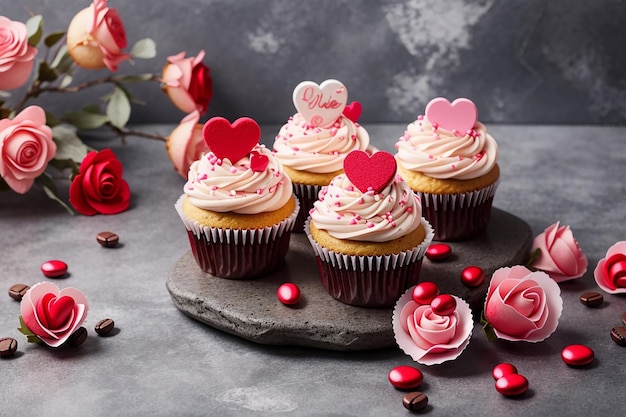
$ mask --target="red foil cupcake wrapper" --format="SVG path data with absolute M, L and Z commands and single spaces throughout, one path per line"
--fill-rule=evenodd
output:
M 494 184 L 473 192 L 452 194 L 432 194 L 420 192 L 416 192 L 422 202 L 422 214 L 432 225 L 435 231 L 434 240 L 439 241 L 456 241 L 467 240 L 477 236 L 485 230 L 489 222 L 493 200 L 499 181 Z
M 299 201 L 301 209 L 297 217 L 293 228 L 293 232 L 301 233 L 304 232 L 304 224 L 308 217 L 310 212 L 318 198 L 319 192 L 323 187 L 318 185 L 309 185 L 293 183 L 293 188 L 294 194 Z
M 186 228 L 192 253 L 199 267 L 205 272 L 218 277 L 232 279 L 246 279 L 258 277 L 275 269 L 282 264 L 289 247 L 291 233 L 300 207 L 297 199 L 295 208 L 290 216 L 274 226 L 256 229 L 223 229 L 204 226 L 186 216 L 182 210 L 183 194 L 176 203 L 175 207 Z
M 423 242 L 415 248 L 395 254 L 383 256 L 361 256 L 341 254 L 325 248 L 317 243 L 310 234 L 309 225 L 310 220 L 305 222 L 305 231 L 314 251 L 322 284 L 328 293 L 337 300 L 348 305 L 373 308 L 391 308 L 406 289 L 418 283 L 420 275 L 423 257 L 434 236 L 434 231 L 426 220 L 422 218 L 421 222 L 426 231 L 426 236 Z

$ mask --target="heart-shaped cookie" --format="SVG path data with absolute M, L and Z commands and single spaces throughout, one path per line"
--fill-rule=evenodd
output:
M 464 98 L 458 98 L 451 103 L 445 98 L 439 97 L 431 100 L 427 105 L 425 111 L 426 118 L 432 123 L 436 123 L 443 129 L 451 131 L 455 131 L 462 135 L 473 128 L 477 120 L 477 109 L 475 105 L 471 100 Z
M 205 123 L 202 132 L 204 140 L 208 147 L 218 158 L 223 159 L 228 158 L 232 165 L 242 158 L 248 155 L 253 147 L 258 143 L 261 136 L 260 128 L 256 121 L 247 117 L 243 117 L 236 120 L 231 124 L 227 119 L 220 117 L 213 117 Z
M 353 101 L 348 105 L 344 108 L 343 115 L 349 119 L 354 123 L 357 123 L 359 118 L 360 117 L 362 112 L 362 108 L 361 103 L 357 101 Z
M 371 156 L 364 151 L 356 150 L 349 153 L 344 160 L 343 167 L 345 173 L 352 184 L 364 193 L 371 189 L 377 193 L 379 192 L 395 177 L 397 166 L 395 158 L 390 153 L 383 151 L 374 152 Z
M 347 103 L 348 95 L 346 87 L 339 80 L 330 79 L 325 81 L 320 85 L 311 81 L 304 81 L 297 85 L 293 93 L 293 101 L 297 110 L 310 125 L 314 127 L 325 127 L 334 123 L 342 114 Z

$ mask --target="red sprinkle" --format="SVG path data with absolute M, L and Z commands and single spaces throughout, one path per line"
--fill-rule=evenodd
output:
M 293 305 L 299 302 L 301 297 L 301 293 L 299 288 L 296 284 L 292 283 L 285 283 L 280 285 L 277 291 L 277 296 L 280 302 L 286 305 Z
M 499 379 L 507 375 L 512 374 L 516 374 L 518 373 L 517 368 L 513 365 L 509 363 L 500 363 L 493 368 L 492 373 L 493 378 L 497 381 Z
M 412 298 L 416 303 L 426 305 L 431 304 L 432 300 L 439 294 L 439 288 L 434 282 L 426 281 L 420 283 L 415 286 L 412 292 Z
M 422 383 L 423 379 L 423 375 L 421 371 L 411 366 L 398 366 L 389 371 L 388 378 L 391 384 L 395 387 L 399 389 L 406 390 L 410 390 L 418 387 Z
M 425 255 L 429 260 L 434 261 L 441 261 L 447 259 L 452 253 L 452 249 L 448 244 L 442 243 L 437 243 L 429 246 L 426 251 Z
M 496 390 L 501 394 L 507 396 L 517 396 L 525 393 L 528 389 L 529 384 L 527 379 L 523 375 L 517 374 L 509 374 L 500 378 L 496 381 L 495 386 Z
M 461 275 L 461 279 L 464 285 L 471 287 L 478 287 L 484 282 L 485 274 L 483 269 L 477 266 L 468 266 L 462 270 Z
M 572 344 L 564 348 L 561 353 L 562 360 L 567 364 L 571 366 L 584 366 L 590 364 L 594 359 L 594 351 L 589 347 L 585 345 L 581 344 Z
M 50 260 L 45 262 L 41 266 L 41 270 L 43 274 L 47 277 L 52 278 L 57 278 L 62 276 L 66 274 L 68 269 L 68 265 L 64 262 L 59 260 Z
M 453 313 L 456 309 L 457 304 L 456 299 L 452 296 L 448 294 L 442 294 L 437 296 L 431 301 L 430 305 L 433 312 L 441 316 L 447 316 Z

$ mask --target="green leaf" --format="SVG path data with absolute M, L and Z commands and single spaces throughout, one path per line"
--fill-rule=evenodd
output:
M 53 46 L 57 43 L 64 37 L 66 33 L 64 32 L 55 32 L 50 34 L 44 38 L 44 44 L 49 48 Z
M 72 66 L 74 62 L 68 52 L 67 45 L 64 44 L 57 52 L 54 58 L 50 64 L 50 67 L 62 73 L 68 73 Z
M 74 213 L 72 209 L 62 200 L 59 198 L 58 191 L 53 179 L 47 174 L 43 172 L 43 174 L 36 178 L 35 182 L 41 186 L 48 197 L 58 203 L 67 210 L 69 214 L 73 215 Z
M 95 113 L 83 111 L 70 111 L 65 114 L 64 120 L 69 123 L 75 126 L 80 130 L 86 130 L 95 129 L 102 126 L 106 123 L 110 121 L 109 117 L 106 115 Z
M 67 126 L 59 125 L 52 128 L 53 137 L 57 145 L 57 150 L 54 159 L 59 160 L 70 160 L 78 164 L 80 163 L 89 151 L 89 149 L 81 140 L 77 135 L 75 131 Z
M 43 19 L 41 15 L 36 15 L 28 19 L 26 23 L 27 29 L 28 39 L 28 43 L 33 46 L 36 46 L 39 42 L 43 34 Z
M 486 336 L 488 341 L 492 342 L 497 339 L 497 336 L 493 328 L 489 323 L 486 318 L 484 314 L 484 310 L 483 312 L 482 310 L 480 320 L 480 324 L 482 325 L 482 329 Z
M 106 113 L 109 118 L 112 125 L 119 128 L 123 128 L 130 118 L 131 110 L 130 102 L 127 96 L 123 90 L 119 88 L 116 88 L 111 96 L 106 109 Z
M 154 41 L 150 38 L 146 38 L 140 40 L 136 42 L 132 48 L 130 53 L 134 58 L 147 59 L 154 58 L 156 55 L 156 45 Z
M 23 316 L 19 316 L 20 327 L 17 328 L 18 331 L 26 336 L 27 336 L 27 341 L 33 343 L 41 343 L 41 339 L 32 332 L 26 325 L 22 317 Z
M 48 81 L 53 81 L 57 79 L 57 73 L 50 67 L 46 61 L 42 61 L 39 65 L 38 70 L 38 74 L 37 79 L 40 81 L 44 82 Z
M 541 250 L 540 248 L 536 248 L 536 250 L 532 252 L 531 251 L 530 257 L 526 265 L 527 268 L 533 270 L 533 271 L 537 269 L 532 266 L 540 255 L 541 254 Z
M 46 124 L 52 128 L 62 123 L 63 122 L 59 119 L 53 114 L 46 111 Z
M 65 74 L 67 75 L 64 75 L 60 83 L 59 84 L 59 88 L 64 88 L 70 85 L 71 84 L 73 79 L 72 76 Z

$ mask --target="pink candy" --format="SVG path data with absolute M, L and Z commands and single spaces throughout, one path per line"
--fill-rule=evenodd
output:
M 43 274 L 47 277 L 52 278 L 56 278 L 61 277 L 66 274 L 68 269 L 68 265 L 64 262 L 59 260 L 50 260 L 45 262 L 41 266 L 41 270 Z
M 409 366 L 399 366 L 394 368 L 389 372 L 388 377 L 391 384 L 395 387 L 399 389 L 406 390 L 410 390 L 418 387 L 422 383 L 423 379 L 423 375 L 421 371 L 416 368 Z
M 286 305 L 292 305 L 296 304 L 300 301 L 301 295 L 300 289 L 296 284 L 292 283 L 285 283 L 280 285 L 277 291 L 277 296 L 280 302 Z

